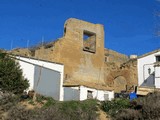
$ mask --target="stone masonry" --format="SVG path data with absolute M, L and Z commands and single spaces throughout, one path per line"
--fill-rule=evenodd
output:
M 81 85 L 85 85 L 89 87 L 108 89 L 112 88 L 119 92 L 125 89 L 125 86 L 128 85 L 136 84 L 136 77 L 129 77 L 133 74 L 129 72 L 135 70 L 136 67 L 124 67 L 124 62 L 125 64 L 129 60 L 127 56 L 119 53 L 112 50 L 106 49 L 104 47 L 104 30 L 103 25 L 99 24 L 95 24 L 80 20 L 74 18 L 70 18 L 65 22 L 64 29 L 64 33 L 63 37 L 55 41 L 42 46 L 40 46 L 33 50 L 33 49 L 27 52 L 33 57 L 50 61 L 64 64 L 64 83 L 70 85 L 80 84 Z M 123 65 L 123 69 L 119 68 Z M 16 50 L 16 54 L 18 54 L 17 52 Z M 133 68 L 133 70 L 130 69 Z
M 54 43 L 53 47 L 49 50 L 50 49 L 45 49 L 44 47 L 38 50 L 36 50 L 35 55 L 36 58 L 46 59 L 52 61 L 64 64 L 64 74 L 65 72 L 64 78 L 65 82 L 71 82 L 76 81 L 77 84 L 77 82 L 84 83 L 89 82 L 93 84 L 103 84 L 104 82 L 104 33 L 104 29 L 102 25 L 98 24 L 94 24 L 80 20 L 72 18 L 68 20 L 67 20 L 64 26 L 64 36 Z M 93 41 L 94 46 L 90 45 L 87 45 L 87 41 Z M 85 35 L 87 36 L 88 34 L 88 40 L 84 40 Z M 96 40 L 91 40 L 92 38 Z M 91 46 L 91 49 L 88 47 Z

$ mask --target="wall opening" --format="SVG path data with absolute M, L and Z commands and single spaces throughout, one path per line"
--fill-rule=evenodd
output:
M 160 55 L 159 55 L 157 56 L 156 57 L 156 62 L 160 62 Z
M 93 99 L 92 91 L 88 90 L 87 91 L 87 99 Z
M 63 32 L 63 36 L 67 35 L 66 34 L 66 27 L 65 27 Z
M 95 53 L 96 51 L 96 34 L 88 31 L 83 31 L 83 50 L 88 52 Z
M 105 56 L 105 62 L 109 62 L 109 57 L 107 56 Z

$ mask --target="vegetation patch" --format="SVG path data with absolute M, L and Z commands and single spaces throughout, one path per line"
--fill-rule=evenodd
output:
M 22 101 L 21 102 L 28 102 L 28 104 L 30 104 L 34 106 L 33 109 L 27 109 L 27 107 L 20 103 L 20 99 L 16 99 L 15 101 L 17 102 L 13 102 L 14 101 L 13 97 L 11 101 L 8 101 L 6 102 L 9 103 L 12 101 L 14 104 L 10 105 L 10 103 L 5 112 L 9 113 L 8 114 L 7 117 L 3 118 L 5 120 L 15 120 L 19 119 L 26 120 L 96 120 L 98 116 L 97 111 L 97 101 L 95 100 L 76 101 L 67 101 L 63 102 L 55 101 L 53 98 L 41 96 L 38 96 L 36 100 L 37 101 L 34 101 L 30 98 L 26 99 Z M 42 103 L 44 104 L 40 107 L 37 107 L 38 103 Z M 4 107 L 5 109 L 5 106 Z
M 111 101 L 106 101 L 102 102 L 102 109 L 108 114 L 113 118 L 111 119 L 120 120 L 140 120 L 147 119 L 151 120 L 160 119 L 160 92 L 156 92 L 151 94 L 150 94 L 144 97 L 141 97 L 133 101 L 130 101 L 126 99 L 115 99 Z
M 0 52 L 0 86 L 1 92 L 5 92 L 5 91 L 14 93 L 15 94 L 20 94 L 29 87 L 29 83 L 27 79 L 25 79 L 22 75 L 22 70 L 20 69 L 20 65 L 7 54 L 2 52 Z
M 118 99 L 115 99 L 111 101 L 106 101 L 102 102 L 102 107 L 101 108 L 108 114 L 113 117 L 121 110 L 124 109 L 129 108 L 130 104 L 128 99 L 116 98 Z

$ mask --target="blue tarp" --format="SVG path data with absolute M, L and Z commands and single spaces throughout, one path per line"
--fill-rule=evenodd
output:
M 137 98 L 137 94 L 135 92 L 131 92 L 129 95 L 129 99 L 132 100 Z

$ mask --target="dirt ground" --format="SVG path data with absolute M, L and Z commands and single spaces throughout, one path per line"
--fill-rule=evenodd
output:
M 99 116 L 98 120 L 111 120 L 111 119 L 105 112 L 100 109 L 99 110 L 98 112 Z

